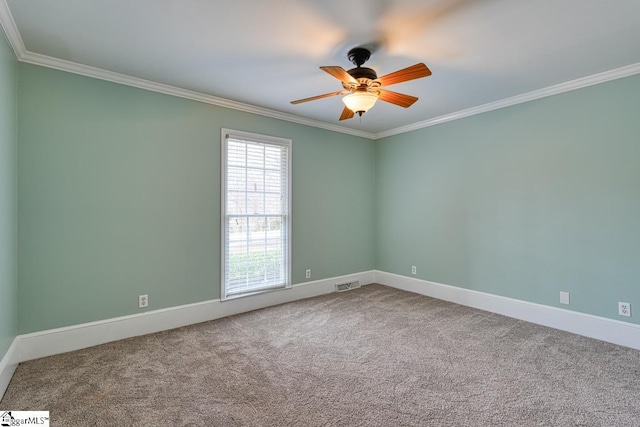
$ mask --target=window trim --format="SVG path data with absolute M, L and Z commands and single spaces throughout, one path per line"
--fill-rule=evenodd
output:
M 220 233 L 220 300 L 224 301 L 259 294 L 292 288 L 292 232 L 292 143 L 291 139 L 252 133 L 225 128 L 221 128 L 221 168 L 220 175 L 221 179 L 220 188 L 221 192 L 220 199 L 221 204 Z M 227 148 L 227 136 L 233 136 L 238 138 L 260 143 L 284 146 L 288 149 L 287 164 L 287 184 L 286 245 L 286 280 L 284 286 L 268 288 L 237 294 L 227 295 L 226 288 L 226 261 L 225 257 L 226 253 L 227 199 L 226 177 L 228 169 Z

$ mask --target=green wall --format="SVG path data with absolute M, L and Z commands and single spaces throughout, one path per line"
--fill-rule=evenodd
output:
M 17 160 L 16 156 L 17 148 L 17 74 L 18 66 L 12 50 L 0 29 L 0 360 L 3 358 L 17 333 L 17 193 Z
M 374 217 L 375 146 L 370 140 L 246 113 L 26 64 L 20 64 L 18 129 L 20 137 L 18 153 L 19 272 L 19 333 L 25 333 L 141 312 L 136 305 L 138 294 L 149 294 L 150 310 L 219 298 L 220 256 L 220 131 L 221 127 L 293 139 L 293 284 L 305 282 L 304 269 L 312 268 L 314 280 L 374 269 L 375 252 Z
M 417 278 L 640 324 L 638 313 L 630 319 L 617 316 L 617 301 L 624 301 L 640 308 L 640 76 L 634 76 L 379 140 L 376 144 L 376 191 L 377 269 L 408 276 L 412 265 L 417 266 Z M 571 306 L 561 306 L 558 302 L 560 290 L 571 292 Z
M 375 269 L 410 276 L 410 266 L 417 265 L 418 278 L 591 314 L 638 323 L 638 316 L 629 319 L 617 317 L 617 300 L 640 306 L 640 166 L 640 120 L 640 76 L 630 77 L 376 141 L 250 114 L 27 64 L 20 64 L 18 88 L 18 333 L 24 333 L 137 313 L 137 294 L 150 294 L 150 310 L 219 298 L 220 131 L 222 127 L 293 139 L 293 283 L 304 283 L 304 269 L 313 269 L 313 280 Z M 3 149 L 10 151 L 6 193 L 9 237 L 0 249 L 7 263 L 15 262 L 15 185 L 15 128 L 3 126 Z M 15 272 L 3 279 L 3 325 L 15 317 Z M 15 85 L 15 63 L 5 45 L 2 66 L 12 71 L 0 83 L 10 93 Z M 0 329 L 1 351 L 16 334 L 14 325 Z M 11 122 L 15 116 L 15 102 L 0 106 L 1 120 Z M 560 290 L 571 292 L 571 306 L 558 305 Z

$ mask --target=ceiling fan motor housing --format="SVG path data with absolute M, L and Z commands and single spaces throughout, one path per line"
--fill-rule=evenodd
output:
M 354 79 L 358 80 L 363 78 L 371 80 L 377 79 L 377 74 L 373 69 L 364 67 L 357 67 L 347 71 Z

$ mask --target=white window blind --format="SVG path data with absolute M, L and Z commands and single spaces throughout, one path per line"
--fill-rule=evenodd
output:
M 222 129 L 222 294 L 222 299 L 290 286 L 290 230 L 291 226 L 290 209 L 290 184 L 291 140 Z

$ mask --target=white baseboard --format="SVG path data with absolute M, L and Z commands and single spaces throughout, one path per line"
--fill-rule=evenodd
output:
M 376 270 L 374 279 L 376 283 L 467 306 L 549 327 L 616 344 L 640 350 L 640 325 L 615 320 L 559 308 L 524 301 L 457 287 Z
M 93 346 L 122 339 L 168 330 L 280 304 L 334 292 L 336 284 L 351 281 L 359 280 L 362 285 L 373 283 L 374 271 L 370 271 L 357 273 L 294 285 L 290 288 L 261 294 L 227 300 L 222 302 L 218 299 L 146 312 L 137 314 L 21 335 L 17 336 L 17 362 L 25 361 Z
M 18 340 L 19 339 L 15 338 L 7 351 L 4 356 L 0 361 L 0 400 L 1 400 L 14 373 L 19 361 L 18 358 Z
M 640 325 L 634 324 L 490 294 L 384 272 L 373 270 L 295 285 L 289 289 L 229 300 L 222 302 L 218 299 L 77 325 L 32 333 L 17 336 L 0 363 L 0 399 L 3 394 L 19 362 L 25 361 L 89 347 L 131 337 L 163 331 L 289 302 L 335 292 L 335 284 L 358 280 L 362 285 L 376 283 L 499 314 L 640 350 Z

